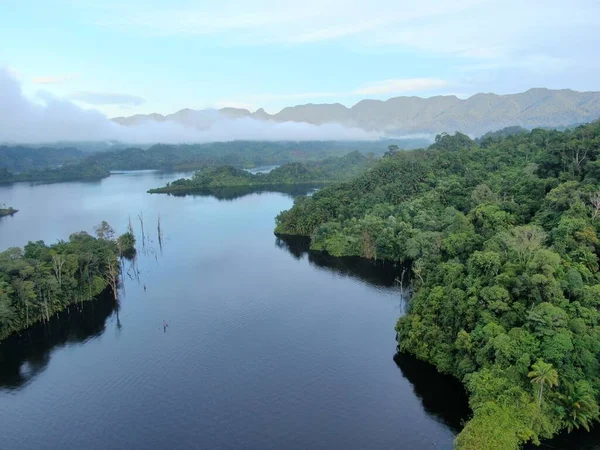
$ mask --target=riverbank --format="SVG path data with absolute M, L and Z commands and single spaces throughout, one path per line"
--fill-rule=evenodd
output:
M 96 228 L 97 238 L 83 232 L 75 233 L 70 236 L 68 241 L 60 241 L 49 246 L 45 245 L 42 241 L 30 242 L 23 248 L 10 248 L 0 253 L 0 342 L 14 334 L 19 334 L 37 323 L 50 321 L 53 316 L 71 307 L 93 299 L 107 289 L 111 289 L 115 302 L 120 281 L 121 265 L 119 259 L 122 255 L 134 252 L 135 238 L 130 231 L 113 240 L 114 231 L 105 221 Z
M 587 160 L 575 169 L 560 161 L 567 144 L 590 150 L 590 162 L 599 157 L 595 143 L 600 135 L 600 121 L 565 132 L 537 130 L 488 142 L 475 142 L 464 134 L 440 135 L 429 149 L 389 154 L 364 174 L 349 181 L 324 188 L 311 197 L 298 199 L 292 208 L 276 216 L 276 233 L 311 236 L 311 249 L 324 250 L 335 256 L 359 256 L 376 260 L 412 261 L 412 275 L 415 291 L 406 314 L 396 324 L 399 348 L 462 380 L 469 392 L 473 416 L 456 440 L 457 449 L 516 449 L 529 441 L 537 443 L 562 431 L 588 427 L 600 418 L 597 350 L 598 344 L 600 276 L 597 248 L 600 232 L 598 217 L 599 174 Z
M 136 213 L 143 211 L 146 237 L 145 248 L 139 243 L 135 268 L 125 260 L 119 299 L 119 318 L 114 311 L 105 321 L 104 304 L 115 304 L 112 297 L 85 303 L 87 323 L 71 332 L 78 338 L 32 354 L 15 345 L 12 369 L 12 386 L 0 387 L 0 412 L 5 430 L 3 440 L 5 448 L 41 448 L 51 439 L 53 446 L 69 448 L 76 441 L 81 447 L 170 447 L 174 433 L 180 437 L 181 446 L 211 448 L 238 447 L 249 441 L 260 447 L 283 447 L 294 441 L 301 448 L 320 446 L 331 448 L 369 447 L 424 449 L 451 447 L 464 403 L 453 405 L 454 395 L 427 388 L 442 385 L 437 373 L 410 358 L 401 367 L 392 359 L 396 351 L 393 329 L 396 317 L 402 311 L 394 274 L 358 261 L 329 259 L 322 253 L 298 256 L 277 244 L 272 232 L 273 216 L 292 205 L 291 195 L 266 192 L 220 201 L 212 196 L 187 196 L 149 195 L 144 192 L 178 177 L 156 173 L 113 176 L 101 183 L 63 183 L 47 186 L 23 184 L 1 189 L 0 195 L 21 210 L 13 219 L 0 221 L 0 248 L 26 245 L 27 241 L 67 239 L 69 230 L 90 229 L 102 219 L 121 225 L 129 212 L 138 237 L 141 228 Z M 66 326 L 78 317 L 72 312 L 38 326 L 44 331 Z M 162 251 L 157 241 L 156 218 L 160 215 L 164 238 Z M 156 389 L 168 395 L 168 402 L 156 409 Z M 40 210 L 47 211 L 43 227 L 38 226 Z M 80 417 L 80 427 L 71 427 L 72 417 Z M 29 342 L 30 331 L 22 333 L 22 341 Z M 169 324 L 165 333 L 162 320 Z

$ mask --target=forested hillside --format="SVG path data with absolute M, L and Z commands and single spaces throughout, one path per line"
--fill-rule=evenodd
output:
M 0 167 L 15 173 L 23 172 L 33 170 L 57 167 L 66 164 L 77 162 L 83 160 L 85 156 L 84 153 L 74 148 L 64 148 L 42 147 L 36 148 L 24 146 L 0 146 Z
M 245 170 L 236 168 L 232 166 L 210 167 L 196 172 L 191 179 L 179 179 L 161 188 L 149 190 L 150 193 L 182 192 L 191 192 L 211 188 L 241 186 L 256 186 L 317 183 L 325 183 L 349 179 L 361 173 L 374 164 L 375 160 L 356 151 L 341 157 L 333 157 L 320 161 L 302 163 L 298 162 L 286 164 L 276 168 L 268 173 L 259 173 L 253 174 Z
M 158 144 L 146 149 L 134 147 L 85 155 L 76 149 L 60 148 L 0 147 L 0 183 L 10 183 L 20 181 L 41 181 L 45 182 L 98 179 L 109 176 L 110 171 L 151 169 L 169 171 L 195 170 L 207 167 L 230 166 L 240 169 L 268 165 L 279 165 L 295 162 L 306 163 L 344 155 L 351 151 L 359 151 L 364 154 L 382 155 L 390 141 L 313 141 L 299 142 L 239 141 L 198 144 L 166 145 Z M 427 143 L 424 139 L 405 139 L 400 144 L 402 148 L 414 148 Z
M 600 285 L 599 265 L 600 201 L 600 121 L 563 132 L 539 130 L 507 136 L 489 136 L 477 144 L 463 134 L 439 135 L 430 149 L 405 152 L 391 152 L 368 171 L 350 181 L 326 187 L 311 197 L 298 198 L 293 208 L 278 215 L 275 233 L 311 236 L 311 247 L 337 256 L 356 255 L 368 258 L 411 263 L 415 292 L 406 315 L 397 324 L 399 351 L 409 352 L 462 380 L 469 392 L 473 416 L 456 439 L 457 449 L 513 449 L 530 440 L 536 443 L 564 429 L 587 428 L 599 419 Z

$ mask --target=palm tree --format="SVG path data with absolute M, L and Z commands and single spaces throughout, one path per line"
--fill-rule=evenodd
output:
M 558 385 L 558 374 L 551 364 L 543 362 L 543 359 L 539 359 L 532 367 L 533 371 L 529 372 L 528 377 L 531 378 L 531 383 L 534 383 L 538 385 L 538 406 L 541 406 L 543 395 L 544 386 L 548 384 L 548 389 Z
M 586 381 L 578 381 L 574 387 L 569 387 L 567 395 L 563 396 L 562 402 L 567 414 L 563 419 L 569 432 L 576 428 L 582 427 L 589 431 L 590 425 L 594 420 L 597 420 L 600 413 L 598 405 L 595 400 L 594 395 L 594 391 L 590 384 Z

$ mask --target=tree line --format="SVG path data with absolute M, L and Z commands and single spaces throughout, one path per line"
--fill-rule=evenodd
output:
M 135 237 L 130 224 L 124 235 L 116 237 L 113 229 L 105 221 L 95 228 L 96 237 L 84 232 L 73 233 L 67 241 L 61 241 L 48 246 L 42 241 L 30 242 L 23 248 L 11 248 L 0 253 L 0 340 L 22 331 L 36 323 L 48 321 L 58 312 L 93 299 L 106 289 L 110 287 L 116 301 L 121 269 L 120 258 L 132 256 L 135 252 Z
M 455 441 L 457 449 L 515 449 L 527 442 L 538 443 L 562 430 L 587 429 L 600 418 L 600 362 L 600 282 L 599 265 L 600 243 L 600 121 L 565 131 L 540 130 L 490 135 L 476 143 L 464 134 L 440 134 L 428 149 L 401 152 L 393 148 L 371 169 L 349 181 L 328 186 L 312 196 L 296 199 L 293 208 L 276 216 L 276 234 L 311 236 L 311 248 L 339 256 L 351 255 L 411 264 L 414 292 L 406 315 L 397 320 L 398 351 L 408 352 L 461 380 L 468 390 L 473 415 Z
M 0 146 L 0 183 L 9 183 L 23 181 L 34 181 L 51 182 L 100 179 L 110 175 L 110 171 L 123 170 L 140 170 L 149 169 L 171 171 L 190 171 L 207 167 L 230 166 L 240 169 L 271 165 L 279 165 L 296 162 L 318 161 L 331 157 L 344 155 L 351 151 L 359 151 L 365 154 L 372 153 L 379 156 L 385 152 L 388 141 L 312 141 L 300 142 L 240 141 L 174 145 L 158 144 L 145 148 L 133 147 L 121 148 L 110 151 L 83 152 L 75 148 L 56 148 L 46 147 L 34 148 L 23 146 Z M 409 139 L 401 141 L 402 148 L 415 148 L 428 141 Z
M 375 160 L 373 156 L 368 157 L 356 151 L 340 157 L 331 157 L 321 161 L 297 162 L 285 164 L 274 169 L 268 173 L 259 173 L 253 174 L 245 170 L 236 168 L 232 166 L 224 166 L 213 168 L 206 168 L 196 172 L 191 179 L 178 179 L 161 188 L 153 189 L 148 192 L 153 193 L 184 193 L 215 188 L 243 186 L 247 187 L 273 185 L 324 183 L 348 179 L 361 173 L 374 164 Z

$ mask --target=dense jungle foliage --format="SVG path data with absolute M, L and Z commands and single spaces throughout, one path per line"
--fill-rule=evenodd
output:
M 98 166 L 98 165 L 82 162 L 74 164 L 67 164 L 62 167 L 31 170 L 19 173 L 13 173 L 4 168 L 0 168 L 0 184 L 4 183 L 23 182 L 42 182 L 47 183 L 67 181 L 92 180 L 96 180 L 104 178 L 110 175 L 109 171 Z
M 65 148 L 42 147 L 12 146 L 0 146 L 0 168 L 4 168 L 11 172 L 16 173 L 49 168 L 55 168 L 65 164 L 79 162 L 85 158 L 85 154 L 79 150 L 71 147 Z
M 206 168 L 195 173 L 191 179 L 180 179 L 168 184 L 164 187 L 150 190 L 151 193 L 182 192 L 190 192 L 219 187 L 283 185 L 290 184 L 297 184 L 324 183 L 348 179 L 361 173 L 368 167 L 372 166 L 376 160 L 372 157 L 368 157 L 356 151 L 341 157 L 332 157 L 321 161 L 301 163 L 289 163 L 276 168 L 268 173 L 259 173 L 253 174 L 245 170 L 229 166 L 225 166 L 213 168 Z
M 135 237 L 130 226 L 126 233 L 115 239 L 113 229 L 105 221 L 96 228 L 96 238 L 84 232 L 72 234 L 68 241 L 60 241 L 49 246 L 42 241 L 30 242 L 23 248 L 11 248 L 0 253 L 0 341 L 11 334 L 19 332 L 38 322 L 47 321 L 56 313 L 66 308 L 94 298 L 109 286 L 113 291 L 117 288 L 120 270 L 119 257 L 131 255 L 135 252 Z
M 334 156 L 341 156 L 355 150 L 366 154 L 372 152 L 377 155 L 383 155 L 389 142 L 385 141 L 344 142 L 338 141 L 276 142 L 258 141 L 235 141 L 201 144 L 169 145 L 155 145 L 146 150 L 132 148 L 113 152 L 98 153 L 91 155 L 89 159 L 110 170 L 145 169 L 178 170 L 194 170 L 202 168 L 229 165 L 239 168 L 250 168 L 260 166 L 279 165 L 295 162 L 319 161 Z M 405 148 L 414 148 L 411 144 L 423 141 L 404 141 Z
M 411 263 L 415 291 L 406 315 L 397 320 L 398 350 L 411 353 L 462 380 L 469 393 L 473 415 L 454 443 L 458 449 L 508 450 L 555 435 L 558 431 L 589 427 L 599 419 L 600 381 L 600 276 L 599 272 L 600 230 L 600 121 L 562 132 L 539 129 L 507 136 L 489 136 L 478 144 L 461 133 L 439 135 L 429 149 L 403 152 L 391 151 L 371 169 L 350 181 L 326 187 L 312 196 L 297 199 L 293 208 L 278 215 L 275 233 L 311 236 L 311 247 L 338 256 L 349 255 Z
M 359 151 L 365 154 L 383 155 L 389 142 L 385 140 L 352 142 L 338 141 L 277 142 L 257 141 L 240 141 L 174 145 L 157 144 L 145 149 L 135 147 L 88 153 L 72 148 L 52 148 L 48 147 L 34 148 L 22 146 L 0 146 L 0 183 L 9 183 L 21 181 L 35 181 L 48 182 L 98 179 L 109 176 L 110 171 L 149 169 L 171 171 L 182 171 L 229 165 L 238 168 L 250 168 L 258 166 L 287 164 L 293 162 L 303 162 L 318 161 L 331 157 L 344 155 L 351 151 Z M 403 139 L 400 144 L 404 148 L 414 148 L 428 142 L 422 139 Z

